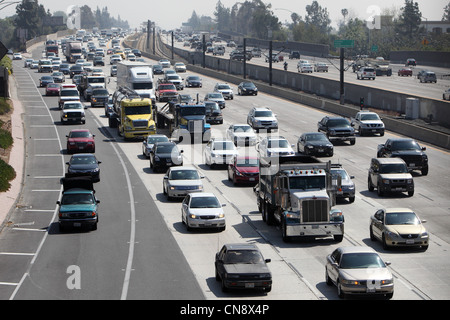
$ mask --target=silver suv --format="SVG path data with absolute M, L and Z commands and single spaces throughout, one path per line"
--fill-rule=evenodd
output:
M 217 83 L 214 88 L 214 92 L 218 92 L 222 93 L 224 99 L 233 99 L 233 90 L 229 84 L 225 83 Z
M 370 79 L 375 80 L 376 74 L 375 69 L 371 67 L 361 67 L 357 72 L 357 79 L 359 79 L 363 80 L 366 78 Z
M 275 114 L 267 107 L 253 107 L 250 111 L 247 118 L 247 123 L 255 129 L 258 133 L 260 129 L 265 129 L 269 131 L 276 130 L 278 129 L 278 121 Z

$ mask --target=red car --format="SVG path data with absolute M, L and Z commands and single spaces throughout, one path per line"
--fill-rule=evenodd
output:
M 87 152 L 95 152 L 95 142 L 94 137 L 96 136 L 92 134 L 88 129 L 75 129 L 70 131 L 69 135 L 66 135 L 67 139 L 67 152 L 71 154 L 71 153 L 80 152 L 86 153 Z
M 46 94 L 47 96 L 54 95 L 59 96 L 61 88 L 60 84 L 56 83 L 51 83 L 46 86 Z
M 242 183 L 250 183 L 254 184 L 258 183 L 259 179 L 259 161 L 258 157 L 246 156 L 236 156 L 228 166 L 228 180 L 233 181 L 233 184 Z
M 413 72 L 411 68 L 402 68 L 398 70 L 398 76 L 412 76 L 413 74 Z

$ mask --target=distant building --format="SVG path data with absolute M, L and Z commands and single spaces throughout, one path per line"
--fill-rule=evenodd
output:
M 437 34 L 450 33 L 450 22 L 444 21 L 432 21 L 424 20 L 420 25 L 420 27 L 423 27 L 426 31 L 428 33 L 433 33 Z

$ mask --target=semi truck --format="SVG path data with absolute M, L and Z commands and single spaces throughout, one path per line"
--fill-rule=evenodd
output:
M 123 136 L 125 140 L 138 138 L 143 139 L 152 134 L 156 134 L 156 126 L 153 119 L 152 104 L 151 100 L 148 98 L 142 98 L 132 89 L 125 87 L 120 87 L 113 93 L 113 107 L 109 116 L 109 128 L 117 128 L 119 136 Z
M 157 107 L 156 112 L 157 127 L 161 129 L 168 127 L 169 131 L 174 139 L 180 142 L 187 138 L 192 142 L 200 141 L 205 142 L 209 141 L 211 137 L 211 125 L 206 122 L 206 106 L 203 104 L 181 104 L 170 99 L 165 105 Z
M 148 98 L 152 100 L 153 105 L 156 105 L 156 100 L 152 66 L 149 64 L 143 62 L 124 61 L 117 63 L 117 87 L 127 87 L 133 90 L 139 94 L 143 98 Z
M 263 220 L 269 225 L 280 224 L 283 241 L 288 242 L 294 237 L 314 238 L 323 237 L 333 237 L 336 242 L 342 241 L 344 234 L 344 215 L 340 209 L 334 208 L 337 190 L 341 187 L 341 176 L 331 174 L 331 161 L 323 162 L 314 157 L 297 154 L 293 156 L 265 157 L 260 158 L 260 175 L 258 184 L 253 188 L 256 195 L 258 208 L 262 214 Z
M 66 45 L 65 54 L 66 60 L 70 63 L 75 63 L 76 61 L 77 60 L 82 58 L 82 47 L 81 42 L 77 41 L 68 41 Z
M 391 76 L 392 74 L 392 69 L 390 66 L 390 62 L 381 57 L 377 57 L 376 59 L 368 58 L 369 57 L 364 57 L 356 60 L 353 65 L 353 72 L 357 72 L 361 67 L 371 67 L 375 69 L 376 76 L 384 76 L 382 75 Z

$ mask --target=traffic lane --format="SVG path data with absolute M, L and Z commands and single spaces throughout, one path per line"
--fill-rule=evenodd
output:
M 232 112 L 230 113 L 234 115 L 236 113 Z M 207 92 L 209 89 L 206 89 Z M 225 110 L 228 108 L 224 109 Z M 228 107 L 228 106 L 227 105 L 227 107 Z M 240 122 L 240 121 L 239 120 L 239 122 Z M 367 220 L 366 219 L 366 221 L 367 221 Z
M 227 228 L 225 232 L 207 231 L 200 231 L 188 232 L 181 221 L 181 201 L 167 201 L 162 191 L 163 173 L 154 173 L 149 167 L 149 161 L 141 155 L 140 143 L 122 143 L 121 147 L 135 167 L 137 172 L 142 172 L 140 176 L 159 208 L 170 232 L 174 235 L 193 272 L 207 299 L 217 299 L 245 298 L 252 299 L 256 297 L 263 299 L 306 299 L 313 298 L 305 288 L 289 285 L 298 282 L 298 277 L 289 270 L 288 266 L 274 255 L 270 247 L 263 251 L 269 251 L 264 256 L 272 258 L 271 267 L 276 267 L 280 272 L 274 274 L 277 284 L 269 295 L 265 295 L 259 292 L 236 296 L 221 293 L 220 284 L 215 281 L 214 274 L 214 255 L 224 243 L 251 241 L 261 242 L 259 236 L 250 226 L 243 222 L 243 217 L 237 214 L 226 198 L 219 192 L 215 185 L 208 183 L 210 178 L 204 178 L 205 192 L 213 192 L 218 196 L 222 203 L 226 203 L 225 211 L 227 223 Z M 192 149 L 183 145 L 185 165 L 192 164 L 189 159 L 202 159 L 202 154 L 190 155 Z M 203 165 L 201 164 L 197 167 L 203 172 Z
M 424 69 L 429 70 L 434 70 L 440 73 L 450 74 L 450 70 L 446 68 L 422 67 L 414 67 L 414 77 L 400 77 L 396 74 L 398 70 L 394 64 L 392 77 L 382 76 L 377 77 L 375 81 L 365 81 L 356 79 L 356 74 L 349 67 L 344 76 L 345 82 L 359 85 L 363 85 L 380 89 L 385 90 L 403 92 L 407 94 L 417 95 L 433 99 L 442 99 L 442 94 L 450 84 L 450 80 L 444 79 L 439 79 L 437 84 L 430 84 L 420 83 L 416 76 L 417 72 Z M 340 81 L 340 64 L 338 59 L 331 60 L 317 57 L 302 56 L 302 59 L 306 59 L 313 65 L 316 61 L 324 62 L 329 65 L 329 73 L 315 72 L 304 75 L 314 76 Z M 260 58 L 253 58 L 246 63 L 269 67 L 269 63 L 265 61 L 265 55 Z M 288 62 L 288 71 L 293 72 L 297 72 L 297 66 L 298 60 L 290 60 L 285 57 L 284 61 Z M 234 48 L 230 48 L 226 47 L 226 52 L 224 56 L 215 56 L 228 60 L 229 54 Z M 272 68 L 277 69 L 283 69 L 283 62 L 272 63 Z M 195 51 L 185 48 L 181 43 L 176 43 L 175 47 L 185 50 Z M 344 68 L 348 67 L 349 61 L 346 60 Z M 269 51 L 264 51 L 267 56 Z M 274 53 L 280 51 L 274 49 Z
M 76 293 L 78 291 L 71 291 L 66 287 L 64 277 L 54 277 L 49 281 L 49 275 L 58 271 L 51 268 L 48 272 L 42 272 L 42 278 L 35 279 L 36 282 L 42 282 L 41 286 L 49 289 L 52 293 L 49 298 L 57 296 L 76 299 L 76 297 L 97 299 L 101 297 L 116 299 L 120 296 L 120 281 L 111 283 L 110 278 L 123 279 L 123 271 L 124 263 L 115 268 L 109 266 L 118 265 L 117 260 L 121 260 L 120 256 L 126 257 L 128 239 L 127 232 L 129 227 L 122 231 L 119 229 L 124 229 L 124 225 L 129 225 L 129 218 L 125 213 L 130 210 L 126 205 L 121 208 L 122 201 L 118 201 L 117 196 L 124 188 L 119 182 L 105 178 L 107 187 L 99 188 L 103 183 L 103 181 L 96 185 L 97 196 L 104 199 L 100 207 L 100 217 L 99 230 L 88 235 L 75 233 L 76 240 L 61 241 L 61 237 L 48 241 L 49 256 L 56 254 L 60 260 L 71 260 L 75 257 L 63 253 L 70 247 L 79 252 L 74 256 L 78 257 L 83 251 L 82 263 L 70 261 L 65 263 L 57 260 L 57 264 L 70 265 L 78 265 L 86 282 L 82 281 L 82 287 L 87 289 L 80 295 L 72 295 L 68 292 Z M 147 289 L 136 294 L 140 297 L 148 297 L 153 291 L 148 292 L 150 287 L 159 291 L 157 283 L 161 277 L 172 278 L 172 272 L 162 273 L 153 271 L 151 277 L 145 277 L 146 281 L 139 281 Z M 97 154 L 107 154 L 107 144 L 99 143 L 98 138 L 103 136 L 95 124 L 90 126 L 91 131 L 97 135 Z M 195 294 L 195 288 L 191 287 L 187 290 L 169 290 L 173 297 L 183 298 L 187 296 L 202 297 Z M 65 146 L 65 135 L 70 129 L 82 127 L 78 125 L 59 126 L 60 136 L 64 137 L 61 142 Z M 22 286 L 27 289 L 25 295 L 17 294 L 18 298 L 35 297 L 34 291 L 28 288 L 26 280 Z M 183 268 L 182 255 L 175 266 L 182 266 L 180 270 L 176 270 L 175 275 L 183 274 L 188 279 L 193 278 L 182 272 L 189 268 Z M 120 172 L 120 168 L 105 169 L 102 163 L 102 180 L 104 180 L 103 174 Z M 83 272 L 93 267 L 88 265 L 93 262 L 104 267 L 96 268 L 97 272 Z M 56 106 L 52 111 L 55 123 L 59 122 L 59 111 Z M 99 262 L 97 257 L 100 252 L 107 252 L 105 263 Z M 88 238 L 93 234 L 102 234 L 102 237 L 96 237 L 95 242 L 100 246 L 92 245 L 93 240 Z M 147 250 L 146 254 L 141 256 L 147 259 L 155 256 L 155 252 Z M 49 96 L 48 105 L 56 105 L 57 98 Z M 170 246 L 170 242 L 163 234 L 160 239 Z M 114 153 L 106 155 L 108 159 L 114 159 Z M 100 231 L 102 227 L 109 229 L 108 233 Z M 119 181 L 124 177 L 113 174 L 112 177 L 117 177 Z M 144 208 L 148 208 L 149 204 L 142 201 Z M 39 259 L 35 264 L 40 270 Z M 80 246 L 73 246 L 75 242 L 80 242 Z M 177 257 L 172 251 L 170 257 Z M 65 155 L 67 161 L 71 155 Z M 109 164 L 119 163 L 117 161 L 113 161 Z M 41 250 L 45 256 L 46 249 Z M 124 250 L 120 249 L 122 244 Z M 127 260 L 122 257 L 123 262 Z M 115 189 L 110 186 L 117 186 Z M 168 287 L 164 286 L 161 290 Z M 159 268 L 156 270 L 165 270 Z M 101 146 L 105 146 L 105 150 Z

